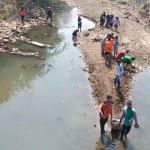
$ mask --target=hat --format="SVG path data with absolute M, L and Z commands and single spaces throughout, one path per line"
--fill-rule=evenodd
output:
M 127 104 L 132 104 L 132 102 L 133 101 L 129 100 L 128 99 Z

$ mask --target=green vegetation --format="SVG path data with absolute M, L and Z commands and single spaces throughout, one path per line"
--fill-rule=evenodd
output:
M 0 3 L 0 21 L 8 19 L 6 18 L 8 17 L 15 13 L 19 7 L 20 7 L 24 4 L 26 0 L 2 0 L 4 1 Z

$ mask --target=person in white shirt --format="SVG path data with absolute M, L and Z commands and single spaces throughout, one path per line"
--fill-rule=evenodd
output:
M 123 68 L 122 64 L 120 59 L 118 59 L 116 65 L 116 75 L 114 81 L 115 87 L 115 89 L 117 84 L 119 88 L 121 83 L 120 80 L 120 76 L 122 76 L 124 71 Z

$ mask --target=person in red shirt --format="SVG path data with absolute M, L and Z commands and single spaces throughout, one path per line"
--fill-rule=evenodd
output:
M 108 120 L 109 115 L 111 115 L 111 121 L 112 119 L 112 115 L 113 107 L 112 96 L 111 95 L 107 95 L 107 101 L 102 102 L 99 107 L 98 110 L 100 117 L 100 122 L 101 134 L 104 134 L 105 132 L 104 128 L 106 123 Z
M 25 14 L 24 7 L 22 7 L 20 11 L 21 20 L 24 25 L 24 20 Z
M 129 53 L 129 50 L 122 50 L 120 51 L 119 51 L 115 57 L 117 58 L 115 59 L 121 59 L 123 56 L 124 58 L 126 54 Z

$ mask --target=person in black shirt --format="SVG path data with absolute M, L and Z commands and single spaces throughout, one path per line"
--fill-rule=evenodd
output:
M 47 13 L 47 17 L 45 21 L 45 23 L 48 19 L 49 17 L 51 19 L 51 23 L 53 21 L 52 18 L 53 11 L 52 11 L 50 7 L 49 6 Z
M 104 11 L 103 13 L 100 17 L 100 27 L 103 31 L 103 27 L 105 22 L 106 16 L 106 15 Z

